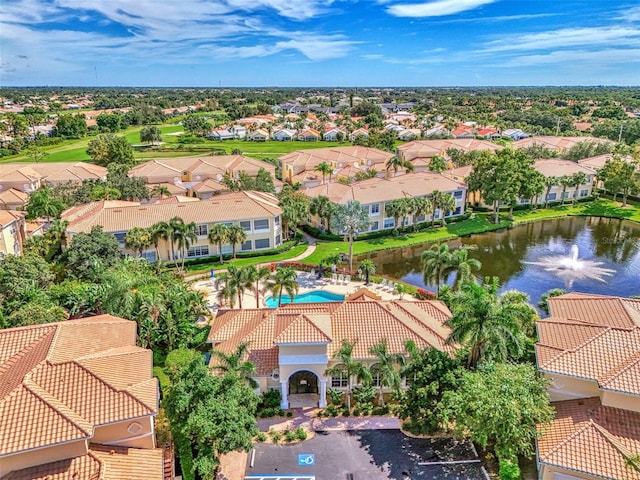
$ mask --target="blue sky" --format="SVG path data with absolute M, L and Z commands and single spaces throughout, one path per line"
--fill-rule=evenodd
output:
M 0 12 L 0 84 L 5 86 L 56 85 L 101 86 L 328 86 L 473 86 L 496 85 L 640 85 L 640 6 L 637 0 L 370 0 L 2 0 Z

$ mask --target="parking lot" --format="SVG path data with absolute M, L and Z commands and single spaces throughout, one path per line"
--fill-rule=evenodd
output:
M 411 479 L 488 480 L 471 445 L 446 438 L 413 438 L 405 436 L 400 430 L 360 430 L 356 431 L 317 431 L 314 437 L 301 443 L 290 445 L 256 444 L 255 451 L 247 459 L 246 479 L 275 478 L 330 480 L 372 480 L 383 479 L 406 480 Z M 253 457 L 253 467 L 250 466 Z

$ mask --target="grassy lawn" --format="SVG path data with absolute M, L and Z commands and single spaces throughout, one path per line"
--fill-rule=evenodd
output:
M 624 219 L 640 222 L 640 203 L 636 202 L 628 202 L 627 207 L 622 207 L 621 202 L 616 202 L 606 199 L 601 199 L 591 202 L 564 205 L 551 207 L 547 209 L 529 210 L 514 212 L 514 225 L 547 219 L 558 218 L 568 216 L 594 216 Z
M 222 264 L 217 261 L 213 261 L 209 263 L 188 266 L 186 264 L 185 269 L 190 275 L 202 273 L 203 274 L 209 274 L 209 270 L 212 268 L 217 269 L 222 268 L 226 268 L 231 265 L 242 267 L 249 265 L 253 265 L 265 263 L 271 263 L 289 260 L 301 254 L 306 250 L 307 246 L 306 244 L 301 244 L 294 247 L 289 251 L 274 255 L 268 255 L 246 258 L 239 258 L 235 260 L 226 261 Z

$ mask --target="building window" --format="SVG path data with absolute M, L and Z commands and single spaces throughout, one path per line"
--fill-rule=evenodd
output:
M 277 216 L 274 218 L 274 222 L 276 226 L 279 226 L 280 224 L 280 216 Z
M 254 231 L 258 232 L 259 231 L 268 231 L 269 229 L 269 221 L 268 219 L 264 219 L 262 220 L 254 220 Z
M 395 222 L 393 218 L 388 218 L 384 219 L 383 227 L 384 229 L 393 228 L 395 224 Z
M 251 221 L 240 221 L 240 226 L 243 228 L 244 232 L 249 233 L 251 232 Z
M 584 197 L 588 196 L 588 190 L 586 189 L 580 191 L 580 197 Z
M 371 205 L 371 214 L 372 216 L 376 216 L 380 214 L 380 204 L 378 203 Z
M 195 232 L 198 236 L 207 236 L 208 234 L 208 225 L 204 224 L 200 224 L 202 225 L 196 225 Z
M 281 236 L 279 233 L 277 236 L 276 234 L 275 242 L 276 246 L 280 245 L 281 243 Z
M 565 199 L 569 198 L 570 196 L 570 192 L 566 191 L 562 192 L 562 198 Z
M 346 388 L 348 385 L 348 378 L 347 374 L 346 369 L 343 364 L 342 366 L 337 366 L 331 377 L 331 388 Z
M 241 251 L 248 251 L 252 250 L 252 241 L 250 240 L 246 240 L 241 246 Z
M 381 368 L 380 364 L 374 364 L 370 369 L 372 381 L 372 385 L 376 387 L 380 387 L 381 385 L 382 377 L 381 372 Z
M 16 228 L 15 224 L 11 224 L 11 225 L 9 230 L 11 235 L 14 235 L 16 232 Z
M 462 190 L 458 190 L 453 193 L 454 198 L 459 199 L 461 199 L 463 196 L 463 192 Z
M 126 232 L 118 232 L 113 234 L 119 242 L 120 246 L 124 246 L 126 234 Z
M 547 201 L 555 201 L 557 197 L 557 193 L 551 193 L 546 196 Z
M 255 242 L 255 248 L 256 250 L 270 248 L 270 241 L 267 237 L 267 239 L 256 239 Z
M 460 215 L 462 210 L 462 207 L 458 206 L 455 210 L 453 214 L 456 215 Z
M 148 261 L 153 263 L 157 259 L 155 250 L 153 250 L 151 251 L 143 252 L 141 257 Z
M 188 249 L 187 254 L 187 258 L 192 258 L 197 257 L 208 256 L 209 254 L 209 246 L 207 245 L 196 245 L 198 246 L 193 246 Z
M 374 231 L 379 229 L 379 222 L 377 221 L 375 221 L 371 223 L 371 231 Z

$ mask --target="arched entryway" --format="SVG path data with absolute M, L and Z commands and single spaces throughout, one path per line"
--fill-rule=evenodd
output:
M 289 394 L 318 394 L 318 378 L 315 373 L 307 370 L 303 370 L 295 373 L 289 377 Z

